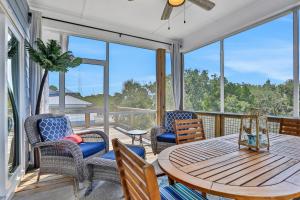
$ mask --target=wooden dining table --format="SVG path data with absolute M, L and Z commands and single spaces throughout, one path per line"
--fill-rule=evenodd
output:
M 256 152 L 243 147 L 239 150 L 238 143 L 238 134 L 201 141 L 172 146 L 161 152 L 158 157 L 158 162 L 163 171 L 172 179 L 176 181 L 184 184 L 194 189 L 207 193 L 215 195 L 239 200 L 282 199 L 291 199 L 300 197 L 300 137 L 277 134 L 270 134 L 270 150 L 263 150 Z

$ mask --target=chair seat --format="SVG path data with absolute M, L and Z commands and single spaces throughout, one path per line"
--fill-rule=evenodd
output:
M 198 192 L 194 190 L 192 190 L 185 186 L 179 183 L 176 183 L 176 184 L 160 188 L 160 190 L 161 200 L 207 200 L 207 198 L 203 197 L 200 192 Z
M 176 143 L 176 134 L 172 132 L 167 132 L 162 134 L 161 134 L 157 136 L 157 141 L 162 142 L 172 143 Z
M 128 145 L 127 147 L 139 156 L 144 159 L 145 157 L 145 150 L 144 148 L 140 146 L 136 146 Z M 113 150 L 110 151 L 102 155 L 101 158 L 106 159 L 115 160 L 115 155 Z
M 95 154 L 105 149 L 106 145 L 105 142 L 82 142 L 84 143 L 80 143 L 79 146 L 83 154 L 83 158 L 85 158 Z

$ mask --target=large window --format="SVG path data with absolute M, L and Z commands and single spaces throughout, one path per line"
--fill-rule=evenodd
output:
M 78 37 L 69 36 L 68 48 L 74 55 L 74 56 L 83 58 L 83 62 L 80 66 L 70 69 L 65 75 L 65 112 L 69 117 L 73 127 L 85 127 L 95 126 L 103 128 L 104 124 L 104 66 L 100 65 L 105 63 L 106 55 L 106 43 L 102 41 Z
M 228 38 L 224 40 L 225 64 L 225 112 L 243 113 L 248 111 L 253 108 L 257 108 L 271 115 L 283 115 L 288 116 L 292 115 L 293 105 L 293 16 L 290 14 L 280 18 Z
M 156 112 L 156 67 L 155 58 L 156 56 L 155 51 L 151 50 L 117 44 L 110 44 L 110 62 L 109 73 L 110 85 L 109 89 L 110 101 L 110 123 L 116 127 L 127 130 L 138 129 L 149 129 L 155 124 Z
M 219 42 L 210 45 L 185 54 L 184 61 L 185 61 L 184 74 L 184 88 L 185 92 L 184 97 L 184 107 L 186 110 L 201 111 L 220 111 L 220 46 Z

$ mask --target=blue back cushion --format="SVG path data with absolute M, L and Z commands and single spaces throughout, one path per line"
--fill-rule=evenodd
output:
M 61 139 L 65 137 L 66 136 L 70 135 L 71 130 L 70 129 L 70 125 L 68 119 L 65 117 L 52 117 L 48 118 L 40 119 L 38 122 L 38 126 L 42 140 L 43 141 L 56 141 Z
M 193 112 L 183 111 L 168 111 L 170 112 L 166 112 L 165 117 L 165 126 L 166 132 L 175 132 L 174 128 L 174 124 L 175 120 L 176 120 L 193 119 Z

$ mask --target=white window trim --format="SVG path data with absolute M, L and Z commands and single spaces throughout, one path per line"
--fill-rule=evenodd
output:
M 0 45 L 0 99 L 1 97 L 0 106 L 0 119 L 7 119 L 8 112 L 7 109 L 7 100 L 8 96 L 7 91 L 7 54 L 8 48 L 7 43 L 8 37 L 7 35 L 9 29 L 19 41 L 19 88 L 18 92 L 20 97 L 19 106 L 19 152 L 18 152 L 20 161 L 19 166 L 15 170 L 13 174 L 9 178 L 8 173 L 8 134 L 0 134 L 0 155 L 0 160 L 5 161 L 0 163 L 0 184 L 0 198 L 9 199 L 14 193 L 15 189 L 20 182 L 21 178 L 25 172 L 25 145 L 26 137 L 24 133 L 23 123 L 24 123 L 26 117 L 25 102 L 21 100 L 25 95 L 25 90 L 20 88 L 24 87 L 25 79 L 25 58 L 24 41 L 25 35 L 22 31 L 18 26 L 11 22 L 9 16 L 5 12 L 1 12 L 1 6 L 0 9 L 0 43 L 5 45 Z M 0 120 L 0 132 L 7 133 L 7 120 Z
M 103 67 L 103 87 L 104 103 L 103 107 L 104 115 L 104 132 L 109 135 L 109 47 L 110 43 L 106 41 L 106 56 L 105 60 L 95 59 L 82 58 L 82 64 L 86 64 L 97 65 L 100 67 Z M 59 75 L 59 92 L 60 90 L 59 97 L 59 111 L 61 114 L 65 114 L 65 83 L 66 77 L 64 72 L 60 72 Z M 68 37 L 71 36 L 75 36 L 70 34 L 61 33 L 60 36 L 62 51 L 64 52 L 68 50 Z M 78 35 L 75 37 L 83 37 Z
M 296 8 L 293 12 L 293 81 L 294 85 L 293 98 L 293 116 L 295 117 L 299 117 L 299 10 L 297 9 Z

